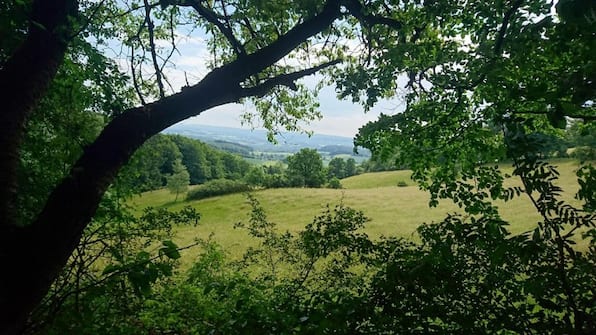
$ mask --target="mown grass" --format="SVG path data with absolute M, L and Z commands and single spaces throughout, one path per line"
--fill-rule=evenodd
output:
M 334 206 L 342 202 L 346 205 L 362 211 L 370 220 L 364 230 L 369 236 L 376 238 L 382 235 L 403 237 L 416 239 L 415 230 L 422 222 L 436 222 L 442 220 L 447 213 L 462 212 L 457 206 L 447 200 L 442 200 L 437 208 L 428 208 L 429 194 L 418 189 L 410 179 L 410 171 L 393 171 L 364 174 L 342 180 L 343 189 L 298 189 L 294 188 L 261 190 L 253 192 L 267 213 L 269 220 L 277 224 L 280 231 L 296 232 L 302 230 L 316 215 L 320 214 L 327 204 Z M 245 194 L 235 194 L 188 202 L 182 201 L 174 202 L 174 196 L 165 189 L 146 193 L 132 200 L 132 205 L 139 211 L 146 206 L 165 207 L 175 210 L 190 204 L 202 214 L 199 227 L 178 227 L 176 242 L 181 246 L 189 244 L 197 237 L 205 239 L 211 237 L 225 248 L 233 258 L 240 257 L 247 247 L 256 243 L 245 231 L 233 228 L 235 223 L 248 221 L 250 210 Z M 506 203 L 498 202 L 502 217 L 510 223 L 510 231 L 515 234 L 533 229 L 540 218 L 527 196 L 522 196 Z M 573 197 L 578 188 L 575 173 L 577 163 L 570 161 L 556 162 L 561 174 L 558 184 L 565 192 L 563 199 L 577 205 L 577 201 Z M 190 248 L 182 263 L 192 261 L 197 251 Z M 519 179 L 506 180 L 507 185 L 520 185 Z M 404 181 L 410 186 L 396 187 L 399 180 Z

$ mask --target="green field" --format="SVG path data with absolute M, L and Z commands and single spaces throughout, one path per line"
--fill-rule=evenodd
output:
M 437 208 L 428 208 L 429 194 L 419 190 L 409 178 L 409 171 L 393 171 L 388 172 L 369 173 L 352 177 L 342 180 L 343 189 L 299 189 L 295 188 L 262 190 L 253 192 L 267 213 L 269 220 L 277 224 L 280 230 L 299 231 L 324 209 L 328 203 L 332 206 L 341 202 L 356 209 L 363 211 L 370 220 L 365 229 L 366 233 L 371 237 L 388 236 L 398 236 L 417 239 L 414 233 L 419 223 L 440 221 L 446 214 L 461 211 L 458 207 L 446 200 L 442 201 Z M 197 237 L 206 238 L 210 236 L 225 247 L 232 257 L 238 257 L 244 252 L 245 248 L 255 242 L 243 231 L 232 228 L 236 222 L 247 222 L 250 209 L 244 194 L 237 194 L 187 202 L 183 201 L 173 202 L 174 196 L 165 189 L 146 193 L 133 199 L 132 204 L 138 210 L 148 206 L 177 209 L 190 204 L 202 214 L 199 227 L 179 227 L 176 241 L 180 247 L 189 244 Z M 511 223 L 510 230 L 514 233 L 520 233 L 532 229 L 540 219 L 527 197 L 522 196 L 506 203 L 498 203 L 503 218 Z M 578 203 L 572 198 L 578 188 L 574 173 L 578 163 L 570 161 L 557 162 L 561 175 L 558 184 L 565 190 L 564 199 L 574 204 Z M 398 181 L 404 181 L 409 185 L 405 187 L 396 187 Z M 510 185 L 519 183 L 516 179 L 506 181 Z M 186 251 L 192 255 L 195 251 Z

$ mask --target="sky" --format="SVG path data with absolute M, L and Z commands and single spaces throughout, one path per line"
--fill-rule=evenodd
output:
M 403 110 L 402 103 L 397 100 L 389 101 L 382 101 L 373 109 L 365 113 L 362 107 L 349 101 L 345 101 L 337 100 L 333 87 L 326 87 L 319 94 L 320 110 L 323 116 L 322 119 L 313 121 L 308 124 L 303 126 L 304 129 L 315 133 L 348 137 L 354 137 L 360 127 L 370 121 L 376 120 L 381 113 L 388 114 L 393 114 L 399 111 Z M 251 110 L 252 106 L 237 104 L 227 104 L 204 112 L 200 115 L 183 121 L 184 124 L 199 124 L 238 128 L 251 129 L 251 125 L 243 125 L 241 122 L 241 114 Z
M 380 113 L 393 114 L 403 110 L 405 105 L 399 97 L 391 100 L 382 100 L 372 109 L 365 113 L 361 106 L 348 100 L 339 100 L 336 96 L 335 87 L 328 86 L 321 90 L 318 97 L 322 119 L 303 126 L 304 129 L 315 133 L 349 137 L 354 137 L 360 127 L 370 121 L 376 120 Z M 177 48 L 181 51 L 172 58 L 172 66 L 167 67 L 166 74 L 175 92 L 188 82 L 192 86 L 209 72 L 205 66 L 209 56 L 204 38 L 198 37 L 192 37 L 179 33 L 177 39 Z M 204 112 L 200 115 L 183 121 L 184 124 L 209 125 L 251 129 L 251 125 L 243 125 L 241 121 L 241 115 L 255 109 L 247 104 L 227 104 Z M 314 85 L 320 80 L 322 76 L 315 75 L 305 78 L 304 82 L 307 86 Z

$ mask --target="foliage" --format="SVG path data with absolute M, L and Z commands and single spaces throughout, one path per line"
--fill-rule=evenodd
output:
M 222 195 L 245 192 L 250 190 L 250 187 L 242 181 L 231 180 L 225 179 L 216 179 L 207 182 L 195 188 L 188 192 L 186 199 L 189 200 L 199 200 L 211 197 Z
M 176 161 L 181 160 L 181 165 L 189 175 L 189 183 L 197 184 L 208 180 L 220 178 L 241 179 L 249 170 L 249 164 L 243 159 L 237 155 L 221 151 L 207 144 L 197 140 L 177 135 L 166 135 L 158 134 L 147 141 L 133 156 L 130 161 L 119 174 L 118 183 L 122 185 L 126 184 L 127 189 L 141 192 L 158 189 L 168 185 L 172 174 L 175 174 Z
M 167 183 L 167 187 L 170 191 L 176 195 L 175 202 L 177 199 L 179 194 L 188 190 L 188 186 L 190 181 L 190 177 L 188 172 L 182 164 L 180 160 L 176 160 L 173 165 L 173 171 L 172 175 L 168 177 Z
M 288 162 L 287 175 L 291 186 L 296 187 L 319 187 L 324 183 L 323 164 L 322 158 L 318 152 L 314 149 L 303 148 L 297 153 L 286 158 Z
M 363 172 L 371 172 L 392 171 L 400 169 L 396 165 L 394 161 L 390 159 L 384 160 L 375 156 L 374 156 L 369 159 L 361 163 L 360 166 Z
M 341 189 L 342 187 L 340 180 L 336 177 L 332 177 L 334 178 L 329 179 L 328 183 L 328 187 L 330 188 L 337 189 Z
M 210 266 L 200 263 L 202 283 L 214 281 L 223 293 L 242 288 L 246 295 L 219 294 L 219 303 L 209 305 L 216 310 L 230 308 L 221 306 L 222 298 L 227 306 L 237 306 L 226 316 L 236 324 L 222 333 L 239 333 L 251 322 L 248 318 L 271 321 L 279 333 L 387 333 L 542 333 L 552 331 L 556 333 L 589 333 L 594 319 L 591 284 L 596 278 L 593 249 L 586 253 L 579 253 L 567 248 L 560 249 L 561 242 L 570 238 L 575 230 L 586 228 L 594 231 L 594 216 L 571 207 L 556 199 L 558 190 L 551 184 L 556 178 L 552 170 L 543 170 L 544 164 L 519 166 L 521 175 L 532 180 L 544 213 L 566 212 L 558 222 L 548 221 L 524 235 L 512 236 L 507 230 L 507 223 L 495 215 L 473 217 L 450 215 L 441 222 L 419 227 L 420 244 L 392 238 L 374 241 L 356 231 L 367 221 L 362 214 L 340 205 L 332 211 L 328 209 L 297 235 L 277 231 L 275 224 L 269 222 L 256 199 L 249 197 L 252 211 L 246 230 L 261 241 L 258 248 L 250 248 L 240 266 L 250 266 L 243 271 L 221 269 L 221 255 L 217 257 L 216 271 Z M 226 287 L 231 273 L 243 276 L 241 282 Z M 246 315 L 243 306 L 254 306 L 254 297 L 262 307 Z M 219 324 L 208 317 L 192 324 Z M 530 178 L 535 173 L 551 176 L 544 179 Z M 557 231 L 566 231 L 565 236 L 557 237 Z M 560 250 L 565 250 L 566 256 L 561 259 Z M 215 311 L 201 315 L 220 315 Z M 261 328 L 249 328 L 253 331 L 266 331 Z
M 84 84 L 87 77 L 85 66 L 73 60 L 67 59 L 50 88 L 48 94 L 42 101 L 28 122 L 27 132 L 23 141 L 22 156 L 18 172 L 19 180 L 22 190 L 19 195 L 19 220 L 23 223 L 27 222 L 37 215 L 51 190 L 63 178 L 82 151 L 84 145 L 88 144 L 97 136 L 104 122 L 101 116 L 89 113 L 86 109 L 91 100 L 95 99 L 95 92 Z M 67 93 L 69 97 L 66 102 L 63 98 Z
M 269 174 L 265 176 L 265 187 L 268 188 L 279 188 L 290 187 L 291 185 L 289 180 L 286 175 L 287 174 L 273 174 L 269 175 Z
M 431 332 L 449 333 L 520 332 L 594 333 L 594 240 L 586 254 L 573 249 L 575 235 L 594 238 L 594 169 L 587 163 L 578 172 L 582 210 L 560 201 L 556 168 L 539 160 L 548 152 L 541 143 L 554 143 L 571 118 L 588 123 L 595 119 L 594 2 L 586 0 L 559 1 L 555 7 L 548 1 L 424 1 L 403 2 L 343 0 L 287 2 L 239 1 L 161 1 L 157 4 L 113 1 L 15 1 L 0 4 L 0 93 L 3 101 L 0 168 L 0 260 L 10 275 L 0 277 L 0 332 L 17 333 L 83 236 L 87 247 L 74 254 L 65 280 L 56 282 L 45 306 L 72 306 L 71 311 L 57 314 L 55 333 L 115 333 L 154 332 L 141 321 L 142 298 L 157 297 L 152 288 L 171 274 L 171 262 L 179 256 L 175 243 L 166 238 L 151 257 L 145 225 L 154 213 L 139 221 L 121 210 L 119 201 L 108 201 L 131 191 L 124 177 L 121 188 L 109 189 L 118 172 L 141 144 L 165 127 L 219 105 L 251 99 L 257 113 L 243 117 L 247 121 L 259 120 L 273 135 L 279 128 L 300 129 L 300 121 L 318 118 L 316 91 L 295 80 L 322 70 L 332 78 L 340 95 L 370 108 L 381 98 L 394 96 L 401 81 L 407 81 L 404 113 L 384 116 L 362 129 L 355 144 L 370 148 L 380 160 L 391 156 L 398 166 L 412 167 L 414 180 L 431 193 L 430 205 L 449 198 L 466 212 L 467 217 L 450 216 L 440 224 L 420 228 L 421 245 L 390 239 L 375 243 L 357 231 L 366 220 L 361 213 L 341 206 L 316 218 L 303 234 L 277 233 L 254 201 L 249 232 L 262 240 L 262 248 L 253 250 L 244 264 L 260 264 L 255 270 L 217 280 L 230 285 L 213 292 L 215 299 L 204 299 L 211 289 L 198 290 L 188 282 L 194 301 L 225 302 L 206 309 L 218 317 L 197 323 L 214 332 L 348 333 Z M 205 31 L 211 71 L 176 94 L 169 95 L 164 69 L 177 49 L 177 29 L 189 22 Z M 208 155 L 201 145 L 186 143 L 179 149 L 193 182 L 244 175 L 237 161 L 221 155 Z M 522 195 L 529 197 L 541 218 L 533 232 L 509 237 L 495 202 Z M 323 182 L 322 163 L 315 153 L 306 151 L 289 158 L 287 182 L 295 186 L 319 187 Z M 507 158 L 524 186 L 505 187 L 506 177 L 493 162 Z M 107 49 L 127 51 L 116 57 L 129 60 L 130 78 L 107 56 Z M 99 278 L 89 265 L 106 251 L 112 259 Z M 111 214 L 90 224 L 103 195 Z M 31 316 L 31 320 L 50 319 L 53 312 Z M 81 280 L 88 280 L 93 289 L 81 291 Z M 158 158 L 150 170 L 164 172 Z M 55 154 L 45 143 L 67 150 Z M 213 278 L 196 271 L 191 278 Z M 285 266 L 295 269 L 282 278 Z M 163 184 L 154 174 L 148 181 Z
M 348 177 L 356 175 L 358 173 L 355 159 L 351 158 L 349 158 L 346 160 L 345 171 L 345 177 Z
M 174 172 L 173 168 L 176 161 L 181 159 L 182 155 L 180 151 L 173 141 L 167 136 L 158 134 L 147 141 L 132 157 L 126 166 L 124 166 L 118 177 L 117 183 L 124 188 L 138 192 L 143 192 L 160 188 L 167 184 L 167 177 Z
M 170 135 L 169 137 L 176 145 L 182 154 L 182 163 L 187 169 L 190 175 L 190 184 L 200 184 L 210 180 L 223 178 L 232 179 L 240 179 L 248 172 L 250 167 L 248 163 L 240 157 L 236 155 L 218 150 L 201 141 L 178 135 Z
M 571 156 L 580 160 L 581 161 L 585 161 L 596 160 L 596 150 L 594 149 L 596 146 L 596 126 L 593 121 L 592 123 L 573 122 L 566 132 L 566 139 L 572 148 Z
M 327 172 L 327 178 L 329 179 L 335 177 L 339 179 L 346 177 L 346 171 L 345 165 L 346 163 L 343 158 L 339 157 L 335 157 L 328 163 Z
M 485 2 L 468 2 L 465 8 L 456 2 L 443 2 L 424 7 L 413 4 L 408 8 L 418 14 L 421 21 L 434 23 L 419 25 L 417 38 L 401 45 L 388 45 L 382 39 L 371 41 L 386 48 L 371 52 L 372 64 L 389 65 L 372 68 L 351 68 L 353 75 L 369 70 L 378 80 L 366 80 L 359 83 L 347 79 L 341 87 L 346 95 L 357 96 L 362 89 L 391 95 L 384 80 L 405 69 L 408 76 L 407 109 L 401 114 L 380 116 L 379 120 L 362 127 L 355 144 L 371 149 L 376 157 L 412 167 L 412 178 L 431 195 L 430 206 L 437 206 L 439 199 L 450 199 L 471 216 L 467 219 L 450 217 L 437 227 L 452 225 L 446 230 L 436 230 L 437 235 L 429 237 L 427 227 L 421 231 L 423 242 L 440 247 L 426 264 L 419 257 L 414 268 L 404 268 L 391 278 L 408 279 L 416 269 L 426 272 L 437 270 L 434 277 L 446 279 L 433 283 L 434 290 L 421 290 L 414 295 L 418 301 L 401 309 L 393 301 L 406 301 L 424 279 L 416 277 L 411 286 L 397 287 L 386 308 L 396 313 L 412 313 L 413 320 L 401 320 L 386 329 L 421 327 L 420 331 L 480 333 L 491 331 L 577 333 L 592 333 L 594 316 L 589 300 L 593 293 L 587 285 L 594 280 L 593 241 L 589 242 L 591 251 L 583 255 L 574 249 L 574 235 L 583 230 L 582 238 L 587 238 L 594 229 L 594 218 L 586 196 L 590 193 L 587 181 L 593 179 L 590 165 L 580 167 L 580 199 L 584 199 L 584 209 L 578 209 L 558 199 L 562 190 L 556 185 L 558 173 L 555 167 L 540 160 L 554 152 L 564 153 L 565 146 L 559 139 L 569 117 L 583 120 L 586 125 L 594 119 L 594 87 L 591 82 L 596 65 L 588 50 L 594 50 L 593 32 L 580 21 L 566 18 L 572 2 L 560 2 L 557 7 L 559 18 L 546 2 L 536 1 L 525 2 L 517 1 L 492 7 Z M 531 232 L 508 238 L 494 200 L 507 201 L 517 196 L 527 196 L 542 219 Z M 523 187 L 505 187 L 508 176 L 492 163 L 508 159 L 514 166 L 513 175 L 521 180 Z M 457 307 L 474 305 L 474 314 L 464 308 Z M 381 297 L 386 300 L 388 292 L 382 291 Z M 369 94 L 368 105 L 375 101 Z M 491 290 L 481 286 L 489 282 Z M 476 226 L 477 232 L 465 231 Z M 475 321 L 474 315 L 486 316 Z M 474 278 L 475 282 L 466 282 L 466 278 Z M 479 298 L 485 291 L 489 296 Z M 471 262 L 477 268 L 467 267 Z
M 553 145 L 561 135 L 557 128 L 565 128 L 566 116 L 592 120 L 594 90 L 588 78 L 593 77 L 595 64 L 588 51 L 594 48 L 593 33 L 570 22 L 561 21 L 545 1 L 501 3 L 495 7 L 487 6 L 485 2 L 475 2 L 464 5 L 453 1 L 429 6 L 410 5 L 409 10 L 418 14 L 418 18 L 408 17 L 414 22 L 434 22 L 419 25 L 417 38 L 401 44 L 388 44 L 393 38 L 374 40 L 383 49 L 371 51 L 372 63 L 352 68 L 352 74 L 368 71 L 380 79 L 355 82 L 347 76 L 342 87 L 345 95 L 358 93 L 364 90 L 392 94 L 391 86 L 383 85 L 391 77 L 405 70 L 408 76 L 406 101 L 407 107 L 404 113 L 393 115 L 382 115 L 379 120 L 362 127 L 355 144 L 371 149 L 376 156 L 410 167 L 415 171 L 414 178 L 426 189 L 438 193 L 439 187 L 429 185 L 433 179 L 437 184 L 449 183 L 465 174 L 474 175 L 477 163 L 495 162 L 506 158 L 502 128 L 506 120 L 526 124 L 526 136 L 536 137 L 531 151 L 545 153 L 562 150 L 561 144 L 550 150 L 544 144 Z M 432 17 L 442 17 L 438 22 Z
M 197 225 L 201 216 L 192 208 L 186 207 L 176 213 L 163 209 L 146 208 L 140 217 L 133 216 L 122 198 L 115 193 L 108 193 L 104 199 L 95 219 L 85 232 L 80 244 L 41 305 L 36 309 L 28 326 L 28 332 L 36 333 L 43 329 L 47 334 L 59 334 L 67 332 L 96 334 L 100 333 L 123 334 L 135 332 L 134 313 L 152 293 L 157 283 L 168 281 L 172 275 L 180 255 L 178 246 L 172 241 L 175 227 L 182 225 Z
M 244 178 L 246 182 L 246 183 L 252 186 L 263 186 L 265 183 L 265 174 L 264 170 L 262 166 L 253 166 L 248 172 Z
M 574 148 L 570 155 L 572 157 L 577 159 L 581 161 L 592 161 L 596 160 L 596 150 L 592 147 L 578 147 Z
M 367 219 L 362 213 L 341 204 L 333 208 L 328 207 L 299 233 L 280 232 L 275 223 L 269 221 L 257 198 L 247 195 L 251 210 L 247 223 L 237 224 L 258 242 L 248 250 L 241 261 L 229 261 L 224 250 L 212 241 L 201 241 L 202 252 L 184 278 L 175 285 L 159 286 L 143 304 L 137 305 L 131 312 L 135 319 L 121 320 L 120 326 L 130 326 L 132 333 L 263 333 L 296 334 L 326 333 L 353 334 L 388 333 L 591 333 L 594 320 L 592 284 L 596 278 L 593 247 L 584 253 L 565 246 L 576 231 L 594 232 L 594 214 L 574 208 L 558 200 L 555 171 L 542 163 L 517 165 L 519 171 L 544 218 L 536 229 L 520 235 L 510 235 L 507 223 L 497 215 L 449 215 L 439 222 L 424 224 L 418 228 L 419 243 L 390 237 L 374 240 L 360 232 Z M 537 174 L 545 178 L 533 178 Z
M 341 179 L 355 175 L 357 174 L 356 163 L 353 158 L 349 158 L 346 160 L 340 157 L 335 157 L 328 163 L 327 172 L 327 178 L 330 179 L 334 177 Z

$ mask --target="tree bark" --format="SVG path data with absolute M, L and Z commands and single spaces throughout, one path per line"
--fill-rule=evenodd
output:
M 119 170 L 143 142 L 167 127 L 216 106 L 236 101 L 262 91 L 257 88 L 244 88 L 240 85 L 249 77 L 271 66 L 307 39 L 329 26 L 340 14 L 338 1 L 329 1 L 321 13 L 300 24 L 269 46 L 212 71 L 199 84 L 185 89 L 181 92 L 148 105 L 127 110 L 112 120 L 93 143 L 87 147 L 68 175 L 50 195 L 43 210 L 32 224 L 23 227 L 4 223 L 13 220 L 9 211 L 2 211 L 0 230 L 0 263 L 3 267 L 3 274 L 0 278 L 0 334 L 17 334 L 22 331 L 29 314 L 41 300 L 79 242 L 82 232 L 92 218 L 104 193 L 116 176 Z M 5 158 L 18 159 L 18 142 L 22 136 L 24 120 L 29 111 L 34 108 L 47 87 L 47 83 L 23 88 L 23 97 L 9 109 L 5 109 L 1 117 L 11 125 L 10 134 L 2 134 L 0 145 L 12 141 L 9 154 L 2 153 L 0 161 Z M 54 64 L 37 67 L 31 72 L 43 72 L 43 78 L 51 80 L 65 51 L 64 41 L 48 41 L 37 41 L 37 47 L 56 48 Z M 12 167 L 0 165 L 1 187 L 14 184 L 15 175 Z M 24 61 L 18 63 L 16 58 L 12 76 L 0 73 L 0 82 L 8 87 L 7 78 L 12 79 L 29 65 Z M 7 199 L 13 190 L 2 195 L 1 202 Z M 307 71 L 296 74 L 305 75 L 312 73 Z M 285 76 L 279 83 L 287 82 Z M 61 1 L 66 6 L 70 1 Z M 264 87 L 270 87 L 271 81 Z
M 32 4 L 31 21 L 27 38 L 0 69 L 0 100 L 2 104 L 0 111 L 0 123 L 1 127 L 0 136 L 0 165 L 0 234 L 3 229 L 16 223 L 16 208 L 17 180 L 16 176 L 19 159 L 19 151 L 27 118 L 43 96 L 54 77 L 64 57 L 70 37 L 68 33 L 69 19 L 77 16 L 77 0 L 46 1 L 40 0 Z

